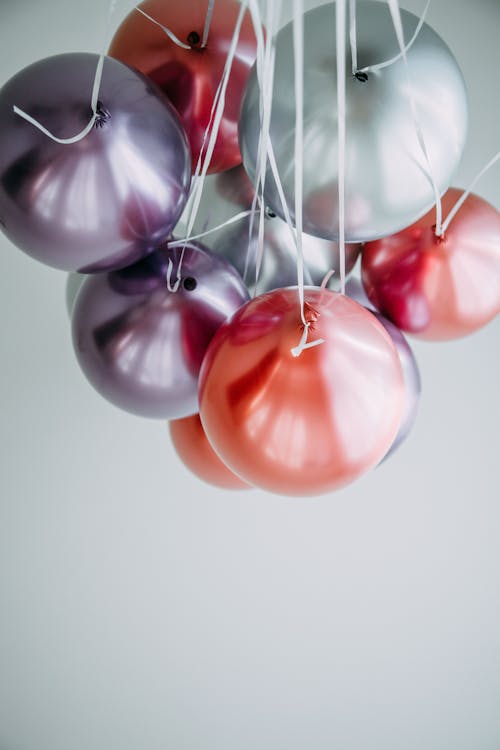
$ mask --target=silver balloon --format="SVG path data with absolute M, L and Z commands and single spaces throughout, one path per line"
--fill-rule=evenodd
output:
M 66 306 L 68 314 L 71 318 L 78 293 L 87 276 L 76 272 L 73 272 L 68 274 L 66 282 L 65 292 Z
M 256 283 L 256 265 L 258 250 L 258 230 L 260 215 L 256 214 L 252 234 L 250 238 L 250 217 L 246 217 L 204 237 L 201 241 L 215 253 L 227 259 L 239 272 L 251 292 L 265 293 L 274 289 L 297 284 L 297 262 L 296 249 L 287 224 L 269 209 L 265 211 L 264 250 L 261 268 Z M 218 226 L 251 207 L 254 194 L 254 188 L 243 167 L 240 166 L 219 174 L 208 176 L 205 180 L 200 206 L 192 234 L 201 233 Z M 338 289 L 340 281 L 340 264 L 338 243 L 303 234 L 303 250 L 305 263 L 304 278 L 306 285 L 320 285 L 327 273 L 333 268 L 334 273 L 329 284 L 330 288 Z M 346 275 L 352 271 L 360 252 L 360 244 L 346 245 Z M 179 235 L 186 231 L 186 214 L 174 232 Z
M 350 278 L 346 286 L 346 294 L 357 302 L 370 310 L 384 327 L 390 335 L 398 354 L 403 373 L 405 389 L 405 401 L 404 410 L 399 430 L 394 441 L 384 459 L 385 460 L 396 450 L 407 437 L 414 425 L 417 414 L 421 391 L 421 382 L 419 370 L 415 357 L 404 335 L 395 325 L 373 308 L 365 293 L 361 282 L 355 278 Z
M 197 391 L 199 370 L 207 347 L 220 325 L 248 299 L 248 294 L 240 277 L 230 264 L 192 242 L 186 248 L 182 265 L 182 282 L 177 292 L 168 291 L 166 280 L 170 260 L 173 264 L 172 280 L 176 279 L 182 248 L 169 249 L 165 246 L 134 265 L 122 270 L 88 277 L 77 295 L 72 322 L 74 348 L 80 365 L 87 378 L 100 394 L 122 409 L 144 417 L 175 419 L 191 415 L 198 411 Z
M 348 53 L 346 88 L 346 238 L 350 241 L 365 241 L 392 234 L 411 224 L 430 209 L 434 202 L 434 194 L 426 173 L 426 162 L 419 144 L 408 92 L 409 82 L 403 59 L 368 76 L 364 82 L 351 75 L 351 61 Z M 330 2 L 304 14 L 304 232 L 328 239 L 338 239 L 338 157 L 335 27 L 335 4 Z M 467 126 L 467 102 L 463 75 L 444 41 L 425 23 L 408 54 L 412 89 L 420 123 L 436 181 L 441 192 L 447 188 L 463 151 Z M 277 34 L 276 64 L 270 136 L 275 150 L 279 171 L 290 211 L 294 212 L 294 155 L 295 119 L 293 27 L 290 23 Z M 382 62 L 398 54 L 399 48 L 388 7 L 382 3 L 359 0 L 357 4 L 357 40 L 359 68 Z M 254 181 L 260 126 L 260 92 L 254 67 L 247 87 L 240 118 L 240 143 L 246 170 Z M 282 211 L 274 179 L 270 170 L 266 179 L 266 201 L 280 216 Z M 401 11 L 405 39 L 410 39 L 419 20 L 412 13 Z

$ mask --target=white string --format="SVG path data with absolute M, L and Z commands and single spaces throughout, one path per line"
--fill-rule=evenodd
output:
M 480 171 L 472 181 L 467 189 L 455 204 L 449 213 L 441 228 L 441 235 L 436 236 L 444 236 L 452 221 L 471 193 L 476 184 L 480 179 L 500 158 L 500 150 Z
M 401 15 L 398 0 L 387 0 L 391 14 L 402 57 L 405 65 L 408 81 L 408 91 L 410 104 L 418 141 L 427 164 L 427 176 L 432 186 L 435 198 L 436 214 L 436 235 L 441 237 L 442 231 L 442 210 L 441 197 L 438 186 L 435 179 L 431 162 L 428 153 L 422 129 L 418 117 L 407 56 L 405 46 Z
M 184 49 L 191 50 L 192 48 L 191 46 L 182 42 L 170 29 L 159 22 L 139 7 L 136 7 L 135 10 L 163 30 L 166 35 L 178 46 Z
M 349 0 L 350 35 L 350 44 L 352 64 L 352 75 L 355 76 L 358 71 L 357 42 L 357 30 L 356 7 L 356 0 Z
M 209 131 L 210 135 L 199 178 L 195 185 L 192 197 L 192 203 L 189 213 L 185 241 L 178 264 L 176 282 L 172 286 L 167 273 L 167 286 L 170 292 L 177 292 L 181 282 L 182 265 L 186 247 L 191 238 L 191 234 L 196 220 L 200 204 L 205 180 L 213 154 L 225 106 L 225 96 L 243 20 L 249 0 L 243 0 L 239 12 L 221 80 L 214 99 L 210 121 L 205 132 L 204 144 Z M 201 150 L 198 162 L 197 172 L 201 163 L 202 155 Z M 195 172 L 195 178 L 198 176 Z
M 62 145 L 71 145 L 84 139 L 92 130 L 96 121 L 99 116 L 98 106 L 99 94 L 103 73 L 103 68 L 107 50 L 111 24 L 111 20 L 115 10 L 118 0 L 111 0 L 104 34 L 104 39 L 101 53 L 98 60 L 92 91 L 91 100 L 92 117 L 86 127 L 78 134 L 69 138 L 60 138 L 56 136 L 47 129 L 37 120 L 15 105 L 13 107 L 13 112 L 31 124 L 53 141 Z
M 270 137 L 270 131 L 272 107 L 272 99 L 274 84 L 275 58 L 276 49 L 274 33 L 277 27 L 278 20 L 281 7 L 281 0 L 276 0 L 268 3 L 266 20 L 267 34 L 266 45 L 264 57 L 263 82 L 261 89 L 261 105 L 262 119 L 258 150 L 259 164 L 256 193 L 252 206 L 253 210 L 256 206 L 256 200 L 259 195 L 260 210 L 257 249 L 255 268 L 255 294 L 257 291 L 257 286 L 263 261 L 264 247 L 265 213 L 265 200 L 264 196 L 267 171 L 267 150 Z
M 302 235 L 303 229 L 303 160 L 304 138 L 304 53 L 303 0 L 294 0 L 293 37 L 294 50 L 295 116 L 295 138 L 294 142 L 295 170 L 295 217 L 297 252 L 297 267 L 298 287 L 301 319 L 304 325 L 306 324 L 304 308 L 304 265 Z
M 209 0 L 208 5 L 207 12 L 203 34 L 201 46 L 204 49 L 207 45 L 208 38 L 211 24 L 214 7 L 215 3 L 215 0 Z
M 341 294 L 345 294 L 345 163 L 346 141 L 346 68 L 345 63 L 346 5 L 345 0 L 336 0 L 336 45 L 337 79 L 337 110 L 338 132 L 338 213 L 339 247 Z
M 237 214 L 219 225 L 196 235 L 168 242 L 168 248 L 177 247 L 182 247 L 188 242 L 202 239 L 227 227 L 251 215 L 251 210 L 247 210 Z
M 403 52 L 401 50 L 397 55 L 390 59 L 381 63 L 367 66 L 356 72 L 362 73 L 375 72 L 390 66 L 400 60 L 403 56 Z M 420 19 L 413 35 L 409 42 L 406 45 L 404 49 L 405 53 L 407 53 L 413 45 L 417 38 L 424 24 L 431 0 L 427 0 L 427 1 Z

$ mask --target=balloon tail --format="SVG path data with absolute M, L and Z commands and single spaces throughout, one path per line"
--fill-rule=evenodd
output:
M 470 195 L 473 189 L 477 183 L 482 177 L 500 158 L 500 150 L 480 171 L 475 177 L 463 194 L 450 211 L 446 219 L 442 225 L 440 234 L 438 234 L 436 226 L 436 236 L 444 236 L 452 221 Z
M 62 145 L 72 145 L 84 139 L 92 130 L 95 124 L 100 122 L 101 112 L 100 114 L 99 94 L 102 80 L 104 61 L 108 44 L 112 19 L 118 0 L 111 0 L 104 32 L 104 38 L 95 73 L 91 97 L 91 102 L 92 116 L 90 120 L 83 130 L 75 136 L 68 138 L 60 138 L 56 136 L 47 129 L 37 120 L 15 105 L 13 107 L 14 113 L 35 127 L 51 140 Z
M 434 192 L 436 211 L 436 235 L 441 237 L 442 231 L 442 208 L 440 191 L 435 178 L 431 161 L 428 152 L 422 128 L 419 119 L 413 90 L 410 71 L 404 39 L 402 20 L 398 0 L 387 0 L 401 53 L 402 58 L 404 62 L 408 81 L 408 96 L 417 137 L 420 147 L 425 159 L 427 167 L 425 171 Z

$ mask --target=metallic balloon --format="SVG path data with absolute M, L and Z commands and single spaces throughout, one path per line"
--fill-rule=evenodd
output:
M 146 0 L 138 6 L 151 17 L 172 31 L 181 42 L 191 46 L 186 50 L 174 43 L 159 26 L 135 10 L 129 14 L 116 33 L 109 51 L 110 55 L 136 68 L 153 80 L 164 92 L 177 110 L 187 133 L 193 156 L 193 171 L 196 166 L 210 116 L 215 94 L 222 77 L 240 6 L 236 0 L 217 0 L 213 8 L 207 47 L 201 47 L 208 4 L 207 0 L 186 0 L 179 2 L 166 2 L 162 0 Z M 257 44 L 250 13 L 245 12 L 228 83 L 223 114 L 210 167 L 210 172 L 219 172 L 241 163 L 241 155 L 238 143 L 238 119 L 242 96 L 255 58 Z
M 258 281 L 256 285 L 256 263 L 258 251 L 258 233 L 260 212 L 256 214 L 251 240 L 249 238 L 251 217 L 246 217 L 203 238 L 203 242 L 214 252 L 230 261 L 242 276 L 251 292 L 264 293 L 273 289 L 297 284 L 297 260 L 296 249 L 287 224 L 268 209 L 265 213 L 264 252 Z M 195 235 L 221 225 L 241 212 L 251 208 L 255 190 L 243 167 L 239 166 L 231 170 L 208 177 L 205 181 L 200 205 L 193 231 Z M 328 271 L 335 270 L 328 287 L 338 288 L 340 281 L 340 264 L 338 243 L 303 234 L 304 271 L 305 283 L 311 285 L 320 285 Z M 350 273 L 360 253 L 360 244 L 348 244 L 346 248 L 346 274 Z M 186 230 L 186 217 L 184 216 L 175 231 L 179 233 Z
M 403 374 L 405 390 L 404 410 L 399 430 L 393 443 L 383 460 L 391 456 L 406 438 L 412 429 L 416 419 L 421 391 L 421 382 L 418 364 L 410 347 L 404 336 L 398 328 L 385 317 L 373 309 L 365 293 L 361 283 L 356 278 L 351 278 L 346 286 L 346 294 L 350 297 L 370 310 L 387 331 L 397 351 Z
M 365 83 L 348 74 L 346 81 L 346 240 L 366 241 L 398 231 L 414 221 L 431 207 L 435 197 L 426 173 L 426 163 L 418 139 L 408 94 L 408 79 L 403 59 L 369 76 Z M 304 232 L 329 239 L 338 239 L 337 108 L 335 30 L 335 4 L 330 2 L 304 14 Z M 438 186 L 443 191 L 449 186 L 451 176 L 461 157 L 466 135 L 467 103 L 463 77 L 451 52 L 442 39 L 425 23 L 407 56 L 419 120 Z M 275 82 L 270 134 L 290 211 L 294 212 L 294 154 L 295 120 L 293 29 L 291 23 L 277 34 Z M 359 68 L 379 63 L 397 55 L 399 49 L 388 7 L 382 3 L 360 0 L 357 4 L 357 39 Z M 245 95 L 240 120 L 240 142 L 245 166 L 254 182 L 260 126 L 260 92 L 254 67 Z M 266 179 L 266 201 L 278 215 L 283 215 L 273 175 L 269 172 Z M 419 20 L 411 13 L 401 11 L 405 38 L 410 39 Z
M 250 488 L 248 484 L 231 472 L 220 459 L 210 445 L 203 429 L 199 415 L 196 414 L 183 419 L 175 420 L 169 422 L 170 435 L 177 454 L 188 469 L 195 475 L 207 483 L 221 488 L 238 490 Z
M 141 74 L 110 58 L 105 59 L 100 93 L 99 116 L 92 131 L 82 140 L 70 145 L 58 144 L 13 112 L 14 104 L 34 117 L 59 138 L 68 138 L 80 133 L 91 118 L 91 93 L 98 60 L 98 55 L 74 53 L 47 58 L 26 68 L 11 79 L 0 92 L 0 225 L 14 244 L 38 260 L 61 269 L 90 273 L 127 266 L 149 253 L 166 239 L 183 211 L 190 183 L 191 164 L 187 141 L 177 115 L 161 92 Z
M 378 310 L 403 330 L 427 340 L 449 340 L 470 334 L 493 320 L 500 311 L 500 213 L 491 205 L 476 195 L 470 195 L 451 223 L 443 238 L 435 237 L 435 210 L 431 211 L 418 222 L 395 235 L 367 244 L 362 254 L 362 278 L 368 297 Z M 463 193 L 460 189 L 450 189 L 443 198 L 443 212 L 445 217 Z
M 177 292 L 168 291 L 166 280 L 170 260 L 174 263 L 172 276 L 175 280 L 182 249 L 164 247 L 131 267 L 119 271 L 88 277 L 79 292 L 73 314 L 73 343 L 79 363 L 85 375 L 99 393 L 117 406 L 140 416 L 173 419 L 187 416 L 198 411 L 197 394 L 198 375 L 203 357 L 210 340 L 223 321 L 248 300 L 248 293 L 236 271 L 229 264 L 198 245 L 188 244 L 182 265 L 182 282 Z
M 298 344 L 302 331 L 297 289 L 280 289 L 253 299 L 220 328 L 207 351 L 200 375 L 200 415 L 204 429 L 213 448 L 228 467 L 248 483 L 275 493 L 301 496 L 325 493 L 351 482 L 379 462 L 388 451 L 399 429 L 404 406 L 404 383 L 398 355 L 387 332 L 371 313 L 347 297 L 328 290 L 305 289 L 305 318 L 311 325 L 309 340 L 324 339 L 324 343 L 304 351 L 296 358 L 290 351 Z
M 68 314 L 71 318 L 78 293 L 83 283 L 88 276 L 74 272 L 69 274 L 68 274 L 66 282 L 65 293 L 66 303 L 66 307 Z

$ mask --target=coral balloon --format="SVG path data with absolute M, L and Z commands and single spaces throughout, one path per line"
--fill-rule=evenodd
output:
M 295 285 L 297 281 L 297 259 L 295 246 L 286 223 L 270 211 L 266 211 L 265 218 L 263 257 L 258 282 L 255 282 L 258 250 L 259 213 L 255 218 L 252 236 L 249 241 L 250 217 L 246 217 L 204 237 L 203 241 L 213 252 L 224 257 L 232 263 L 244 279 L 251 293 L 264 293 L 277 288 Z M 240 212 L 251 208 L 255 191 L 243 167 L 239 166 L 223 173 L 209 176 L 206 180 L 198 213 L 193 231 L 194 235 L 223 224 Z M 328 287 L 339 287 L 340 274 L 339 243 L 304 234 L 302 239 L 305 266 L 304 271 L 305 283 L 320 286 L 328 271 L 335 270 Z M 346 274 L 350 274 L 360 253 L 360 244 L 348 244 L 346 248 Z M 175 232 L 182 231 L 185 221 L 184 216 Z
M 170 435 L 177 454 L 189 470 L 198 477 L 209 484 L 226 489 L 249 489 L 249 485 L 230 471 L 220 459 L 210 445 L 206 437 L 199 415 L 197 414 L 178 420 L 174 420 L 169 423 Z
M 116 272 L 89 277 L 83 284 L 78 294 L 73 313 L 73 342 L 78 361 L 85 375 L 100 394 L 116 405 L 139 416 L 172 419 L 188 416 L 198 411 L 197 394 L 198 376 L 204 354 L 213 335 L 225 319 L 247 301 L 248 293 L 236 271 L 229 264 L 198 245 L 191 244 L 186 247 L 182 268 L 182 283 L 176 293 L 168 291 L 166 280 L 170 260 L 177 269 L 182 249 L 162 248 L 133 266 Z
M 372 314 L 347 297 L 328 290 L 308 289 L 305 293 L 307 322 L 311 323 L 309 340 L 324 339 L 324 343 L 303 351 L 297 358 L 290 352 L 298 343 L 302 329 L 296 289 L 281 289 L 253 299 L 220 328 L 206 353 L 200 376 L 200 417 L 210 443 L 226 465 L 250 484 L 280 494 L 305 496 L 328 492 L 351 482 L 379 462 L 388 451 L 399 429 L 404 406 L 404 383 L 397 353 L 387 332 Z
M 352 277 L 346 286 L 346 294 L 370 310 L 387 331 L 396 349 L 402 369 L 405 389 L 404 410 L 399 430 L 384 460 L 393 454 L 401 444 L 405 441 L 414 425 L 417 415 L 421 391 L 421 380 L 418 365 L 412 350 L 401 331 L 385 317 L 373 310 L 360 282 Z
M 191 178 L 190 155 L 185 135 L 176 113 L 161 92 L 139 73 L 115 60 L 105 58 L 100 93 L 99 116 L 94 127 L 83 140 L 72 144 L 58 144 L 13 112 L 14 104 L 37 119 L 55 136 L 63 139 L 75 136 L 88 124 L 91 116 L 90 100 L 98 59 L 98 55 L 74 53 L 51 57 L 31 65 L 13 77 L 0 92 L 0 224 L 10 240 L 22 250 L 38 260 L 61 269 L 88 273 L 124 267 L 144 257 L 168 237 L 184 209 Z
M 431 211 L 419 221 L 396 235 L 367 244 L 362 254 L 362 278 L 368 297 L 377 308 L 400 328 L 423 339 L 434 340 L 449 340 L 467 335 L 487 324 L 500 312 L 500 213 L 487 202 L 475 195 L 470 195 L 451 223 L 444 237 L 439 239 L 435 234 L 435 211 Z M 464 191 L 450 189 L 443 198 L 443 211 L 445 217 Z
M 362 81 L 351 75 L 350 59 L 346 79 L 346 239 L 351 242 L 372 240 L 398 231 L 424 214 L 434 202 L 434 194 L 426 174 L 426 163 L 417 136 L 408 94 L 408 77 L 404 61 L 400 58 L 396 63 L 368 75 L 368 80 Z M 304 14 L 304 232 L 335 241 L 338 237 L 338 166 L 335 25 L 335 3 L 329 2 Z M 407 54 L 411 80 L 421 126 L 437 184 L 442 191 L 447 189 L 464 147 L 467 125 L 467 101 L 462 73 L 446 43 L 425 23 Z M 289 24 L 278 33 L 276 43 L 276 64 L 271 125 L 271 137 L 288 205 L 293 217 L 295 196 L 294 171 L 295 123 L 293 24 Z M 386 61 L 400 52 L 387 3 L 359 0 L 356 4 L 358 64 L 360 68 Z M 246 169 L 255 182 L 260 122 L 260 89 L 254 68 L 245 94 L 240 121 L 240 143 Z M 266 203 L 279 215 L 283 215 L 276 184 L 270 170 L 266 179 Z M 419 21 L 413 14 L 401 11 L 405 38 L 410 40 Z
M 236 0 L 217 0 L 214 5 L 207 46 L 201 47 L 208 4 L 208 0 L 184 0 L 180 2 L 166 2 L 162 0 L 146 0 L 139 7 L 151 17 L 172 31 L 179 40 L 190 45 L 191 49 L 183 49 L 168 38 L 162 29 L 136 10 L 128 16 L 118 30 L 110 47 L 109 54 L 138 69 L 159 85 L 177 110 L 187 133 L 193 157 L 193 170 L 196 166 L 209 120 L 216 91 L 222 76 L 240 7 Z M 210 172 L 219 172 L 230 168 L 242 162 L 238 141 L 238 120 L 241 101 L 251 68 L 256 58 L 256 39 L 250 15 L 247 11 L 244 17 L 228 84 L 224 112 L 210 165 Z

